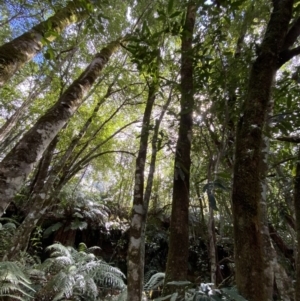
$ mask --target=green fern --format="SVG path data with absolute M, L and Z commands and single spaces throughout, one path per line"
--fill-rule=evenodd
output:
M 196 289 L 190 289 L 186 291 L 185 296 L 185 301 L 248 301 L 240 295 L 239 295 L 236 288 L 212 289 L 213 283 L 201 283 L 199 289 L 195 290 Z M 160 286 L 164 284 L 165 273 L 154 273 L 144 286 L 144 290 L 147 291 L 153 290 Z M 173 300 L 177 300 L 177 293 L 174 293 L 167 296 L 155 299 L 156 301 Z M 175 281 L 171 283 L 174 284 L 182 285 L 182 281 Z
M 28 276 L 24 273 L 22 265 L 15 262 L 4 261 L 6 262 L 0 262 L 0 297 L 5 297 L 5 296 L 24 301 L 28 299 L 28 298 L 32 298 L 32 294 L 36 291 L 31 287 L 31 282 Z
M 11 240 L 13 236 L 15 233 L 18 223 L 14 219 L 8 218 L 0 218 L 0 258 L 3 258 L 6 252 L 8 247 L 10 246 Z
M 97 258 L 94 254 L 90 253 L 88 248 L 84 244 L 80 244 L 79 251 L 71 247 L 66 247 L 58 243 L 52 245 L 47 248 L 51 253 L 50 257 L 43 263 L 41 267 L 43 270 L 51 275 L 50 280 L 38 295 L 47 295 L 52 296 L 51 300 L 55 301 L 67 299 L 70 300 L 76 300 L 80 297 L 85 300 L 90 301 L 96 300 L 100 292 L 100 288 L 112 288 L 122 290 L 125 286 L 124 281 L 125 275 L 118 269 Z
M 148 281 L 144 286 L 144 290 L 146 291 L 149 290 L 153 290 L 163 285 L 165 276 L 165 273 L 164 273 L 158 272 L 160 273 L 156 273 L 153 275 L 151 277 Z

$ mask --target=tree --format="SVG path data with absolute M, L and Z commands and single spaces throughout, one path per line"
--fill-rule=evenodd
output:
M 190 182 L 190 171 L 191 161 L 190 157 L 192 138 L 194 100 L 193 96 L 194 92 L 193 87 L 193 51 L 192 44 L 193 32 L 196 15 L 196 5 L 193 1 L 189 1 L 187 8 L 186 18 L 181 36 L 181 97 L 180 106 L 181 108 L 179 126 L 179 132 L 177 141 L 174 166 L 173 193 L 172 209 L 169 244 L 169 248 L 164 289 L 164 293 L 170 291 L 166 283 L 172 281 L 186 280 L 187 271 L 189 239 L 189 229 L 188 224 L 189 204 Z M 177 247 L 180 240 L 180 248 Z
M 147 156 L 148 140 L 150 129 L 150 122 L 152 110 L 158 88 L 158 77 L 155 76 L 149 86 L 148 98 L 143 118 L 140 141 L 140 145 L 136 162 L 135 180 L 133 202 L 130 232 L 130 237 L 128 251 L 128 301 L 141 300 L 142 296 L 144 281 L 143 282 L 144 269 L 143 246 L 144 242 L 142 238 L 145 228 L 147 213 L 147 204 L 144 204 L 144 178 L 146 158 Z
M 88 13 L 91 9 L 91 4 L 88 2 L 76 1 L 69 2 L 66 7 L 47 20 L 33 27 L 30 31 L 25 33 L 17 38 L 5 44 L 0 47 L 0 59 L 1 63 L 0 68 L 0 87 L 4 85 L 13 75 L 17 71 L 22 67 L 22 65 L 30 60 L 44 47 L 46 43 L 52 42 L 68 25 L 82 20 L 88 16 Z
M 91 63 L 81 75 L 64 93 L 53 107 L 49 109 L 23 137 L 19 142 L 2 161 L 0 167 L 1 178 L 0 215 L 1 217 L 6 208 L 13 198 L 15 193 L 21 188 L 25 180 L 36 164 L 49 144 L 52 140 L 75 112 L 82 103 L 84 96 L 89 90 L 99 75 L 102 69 L 119 45 L 120 41 L 118 40 L 109 44 L 105 47 L 96 55 Z
M 263 40 L 260 46 L 258 56 L 252 66 L 249 81 L 248 94 L 244 104 L 243 115 L 238 122 L 237 131 L 232 198 L 233 206 L 235 251 L 236 273 L 237 286 L 241 294 L 250 300 L 267 300 L 267 296 L 265 291 L 263 250 L 263 246 L 261 234 L 261 216 L 260 199 L 262 195 L 260 180 L 261 180 L 260 168 L 262 152 L 262 135 L 265 122 L 270 101 L 271 90 L 278 67 L 278 59 L 284 46 L 288 31 L 289 23 L 292 17 L 293 1 L 277 1 L 273 3 L 273 11 Z

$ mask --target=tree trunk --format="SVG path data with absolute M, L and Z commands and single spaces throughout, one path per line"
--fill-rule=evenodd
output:
M 190 175 L 191 158 L 190 158 L 192 134 L 194 98 L 193 95 L 193 70 L 192 43 L 196 12 L 196 6 L 194 2 L 190 1 L 187 8 L 187 13 L 181 40 L 181 109 L 179 125 L 179 133 L 177 142 L 174 167 L 173 194 L 171 219 L 168 256 L 167 261 L 166 274 L 164 286 L 164 294 L 168 294 L 170 290 L 167 285 L 168 282 L 185 280 L 187 275 L 188 261 L 189 235 L 189 227 L 188 223 L 189 207 Z
M 296 263 L 296 280 L 295 295 L 295 299 L 296 301 L 300 301 L 300 250 L 300 199 L 300 145 L 298 148 L 298 155 L 296 169 L 296 175 L 294 181 L 294 201 L 296 220 L 297 243 L 297 250 L 298 248 Z
M 127 298 L 128 301 L 138 301 L 142 300 L 142 296 L 144 280 L 144 263 L 142 241 L 142 236 L 144 232 L 147 213 L 147 208 L 144 204 L 144 174 L 148 143 L 150 120 L 153 106 L 158 88 L 158 82 L 154 79 L 149 88 L 148 98 L 143 118 L 139 150 L 136 161 L 135 180 L 133 204 L 130 228 L 130 234 L 127 259 L 127 265 L 128 269 L 127 274 L 128 291 Z
M 68 121 L 82 103 L 84 96 L 90 89 L 93 84 L 112 54 L 119 45 L 120 41 L 118 40 L 109 44 L 98 53 L 90 64 L 80 76 L 63 94 L 54 106 L 47 111 L 23 137 L 13 149 L 7 155 L 0 164 L 0 215 L 1 217 L 7 207 L 12 200 L 15 194 L 21 187 L 27 177 L 39 160 L 51 141 Z
M 52 80 L 56 70 L 52 70 L 50 74 L 46 76 L 45 80 L 41 84 L 39 83 L 37 87 L 29 94 L 27 98 L 23 103 L 6 122 L 1 126 L 0 131 L 0 143 L 2 143 L 7 137 L 11 131 L 22 117 L 26 111 L 26 110 L 37 97 L 37 96 L 41 93 L 48 87 Z M 62 64 L 73 56 L 75 51 L 77 51 L 75 47 L 74 50 L 69 52 L 69 54 L 62 60 L 60 60 L 59 64 L 63 65 Z
M 265 268 L 263 254 L 264 254 L 263 243 L 261 233 L 262 229 L 261 222 L 261 211 L 260 207 L 262 196 L 261 178 L 262 140 L 263 135 L 262 131 L 264 126 L 270 100 L 271 89 L 278 66 L 278 58 L 285 39 L 292 13 L 293 1 L 273 1 L 274 7 L 263 41 L 260 48 L 258 57 L 253 64 L 250 75 L 248 93 L 244 106 L 243 115 L 238 123 L 237 132 L 232 199 L 233 203 L 234 234 L 235 250 L 236 278 L 237 286 L 240 293 L 246 298 L 251 301 L 263 301 L 268 300 L 265 284 L 264 271 Z
M 44 206 L 43 196 L 45 193 L 45 188 L 49 186 L 44 184 L 47 177 L 50 164 L 53 157 L 53 154 L 58 141 L 58 137 L 56 136 L 49 145 L 43 156 L 43 158 L 41 159 L 39 171 L 37 175 L 37 179 L 28 199 L 34 204 L 33 209 L 30 211 L 21 224 L 17 229 L 12 241 L 10 249 L 6 251 L 5 257 L 9 260 L 13 260 L 19 257 L 21 251 L 26 251 L 29 241 L 31 234 L 47 207 L 43 208 Z
M 51 42 L 68 26 L 73 23 L 79 22 L 88 16 L 88 10 L 82 5 L 82 1 L 76 0 L 68 3 L 66 7 L 45 21 L 42 22 L 35 26 L 29 31 L 0 47 L 0 87 L 2 87 L 14 74 L 17 71 L 27 62 L 31 60 L 43 47 L 45 45 L 45 41 Z

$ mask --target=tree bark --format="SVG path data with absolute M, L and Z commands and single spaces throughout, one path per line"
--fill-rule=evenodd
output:
M 143 255 L 142 237 L 145 227 L 147 212 L 148 207 L 144 205 L 144 181 L 145 163 L 147 154 L 150 120 L 153 106 L 158 88 L 158 83 L 156 79 L 150 84 L 148 95 L 148 98 L 143 118 L 141 134 L 138 155 L 136 160 L 135 181 L 133 203 L 130 228 L 130 234 L 127 259 L 127 268 L 128 266 L 127 278 L 128 288 L 127 301 L 138 301 L 142 300 L 142 296 L 144 281 L 144 260 Z
M 264 270 L 265 268 L 263 256 L 264 252 L 263 247 L 260 203 L 262 198 L 261 173 L 262 146 L 263 130 L 270 100 L 271 88 L 277 71 L 279 54 L 282 48 L 292 14 L 293 0 L 285 1 L 280 1 L 273 1 L 274 7 L 263 41 L 260 48 L 260 52 L 252 67 L 250 75 L 248 93 L 244 106 L 243 115 L 240 119 L 237 128 L 236 148 L 235 157 L 233 187 L 232 197 L 233 205 L 234 231 L 236 275 L 237 288 L 244 297 L 251 301 L 263 301 L 268 300 L 266 291 Z
M 31 60 L 43 47 L 45 45 L 46 41 L 51 42 L 68 26 L 73 23 L 79 22 L 88 16 L 88 11 L 82 4 L 82 2 L 78 0 L 73 1 L 68 3 L 66 7 L 45 21 L 42 22 L 35 26 L 29 31 L 0 47 L 0 87 L 2 87 L 14 74 L 17 71 L 27 62 Z
M 26 100 L 23 103 L 6 122 L 1 126 L 0 131 L 0 145 L 5 140 L 11 131 L 22 117 L 26 111 L 26 110 L 37 97 L 40 94 L 48 87 L 52 80 L 56 70 L 52 70 L 50 74 L 46 76 L 45 80 L 40 84 L 40 82 L 37 86 L 28 96 Z M 76 50 L 76 48 L 74 48 L 74 50 L 69 52 L 69 54 L 62 60 L 58 63 L 62 65 L 65 61 L 67 61 L 73 55 Z
M 40 164 L 39 170 L 35 184 L 29 197 L 29 201 L 32 200 L 34 205 L 32 210 L 27 215 L 24 220 L 18 228 L 12 240 L 11 244 L 11 248 L 7 251 L 5 255 L 5 259 L 9 260 L 13 260 L 19 257 L 21 251 L 26 251 L 29 241 L 32 232 L 36 226 L 41 216 L 46 208 L 44 208 L 43 195 L 46 193 L 44 189 L 50 185 L 44 185 L 45 180 L 47 179 L 49 167 L 52 159 L 54 151 L 58 141 L 58 136 L 56 136 L 49 145 L 42 158 Z
M 300 250 L 300 199 L 300 145 L 298 148 L 298 155 L 296 169 L 296 175 L 294 181 L 294 203 L 296 219 L 297 244 L 297 249 L 298 249 L 296 261 L 296 280 L 295 295 L 295 299 L 296 301 L 300 301 Z
M 166 284 L 171 281 L 179 281 L 186 280 L 188 264 L 189 232 L 188 218 L 189 212 L 190 173 L 191 160 L 190 155 L 191 149 L 193 118 L 194 101 L 193 80 L 193 68 L 192 43 L 196 14 L 196 4 L 191 0 L 188 4 L 186 18 L 181 39 L 181 107 L 179 126 L 179 133 L 176 148 L 174 168 L 173 193 L 169 246 L 164 287 L 164 294 L 168 294 L 170 290 Z
M 68 121 L 82 103 L 84 96 L 89 90 L 114 51 L 116 50 L 119 45 L 120 41 L 118 40 L 109 44 L 105 47 L 96 55 L 91 63 L 80 76 L 63 94 L 54 106 L 47 111 L 23 137 L 11 151 L 7 155 L 0 164 L 0 216 L 2 216 L 5 210 L 13 198 L 15 194 L 20 188 L 29 174 L 40 159 L 48 145 L 62 128 Z

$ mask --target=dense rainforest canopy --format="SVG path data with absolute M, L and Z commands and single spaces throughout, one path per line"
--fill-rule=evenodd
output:
M 284 0 L 212 0 L 167 0 L 145 1 L 49 0 L 45 1 L 3 0 L 0 4 L 0 241 L 0 300 L 128 300 L 230 300 L 269 301 L 273 300 L 300 301 L 300 147 L 300 104 L 300 1 Z

